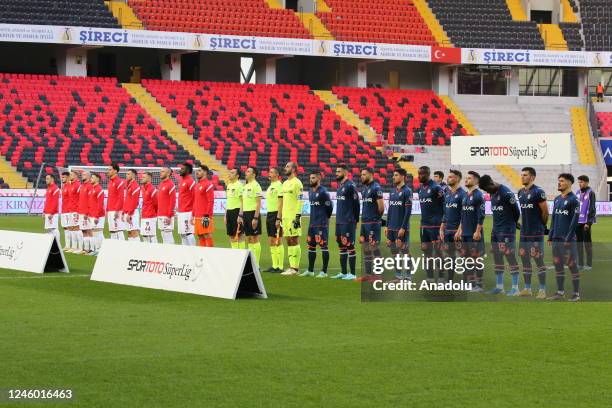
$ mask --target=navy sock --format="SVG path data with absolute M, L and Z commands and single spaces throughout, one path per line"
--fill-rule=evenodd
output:
M 308 271 L 313 272 L 314 272 L 314 267 L 316 259 L 316 248 L 313 249 L 309 248 L 308 251 Z
M 345 248 L 344 248 L 340 250 L 340 263 L 342 275 L 347 273 L 347 266 L 348 254 Z
M 325 273 L 327 273 L 329 261 L 330 257 L 328 248 L 326 247 L 324 248 L 322 248 L 322 254 L 323 264 L 322 271 Z

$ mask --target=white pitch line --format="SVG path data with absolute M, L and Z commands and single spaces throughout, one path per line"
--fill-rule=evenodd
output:
M 52 278 L 65 278 L 84 277 L 88 277 L 91 275 L 87 274 L 71 274 L 59 273 L 56 275 L 45 274 L 30 276 L 0 276 L 0 279 L 31 279 Z

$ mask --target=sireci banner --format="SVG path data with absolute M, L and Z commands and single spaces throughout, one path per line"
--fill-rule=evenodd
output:
M 571 139 L 570 134 L 526 134 L 522 135 L 461 136 L 455 136 L 451 138 L 451 164 L 456 165 L 472 165 L 476 163 L 480 165 L 529 165 L 533 166 L 552 165 L 558 166 L 571 164 Z

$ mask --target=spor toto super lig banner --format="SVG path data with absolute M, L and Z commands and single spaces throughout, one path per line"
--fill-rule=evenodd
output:
M 472 165 L 476 163 L 480 165 L 529 165 L 533 166 L 548 165 L 571 165 L 571 139 L 570 134 L 530 134 L 528 135 L 505 135 L 457 137 L 451 137 L 451 164 L 456 165 Z
M 141 30 L 109 29 L 85 27 L 0 24 L 0 42 L 19 42 L 131 47 L 176 50 L 256 53 L 278 55 L 298 55 L 415 61 L 428 61 L 445 63 L 508 65 L 558 66 L 583 67 L 612 67 L 612 52 L 601 52 L 487 49 L 460 49 L 450 48 L 443 52 L 444 48 L 427 46 L 303 39 L 223 35 Z
M 249 250 L 218 248 L 190 247 L 177 245 L 111 240 L 104 240 L 95 264 L 90 280 L 156 289 L 232 299 L 243 295 L 268 298 L 258 269 Z

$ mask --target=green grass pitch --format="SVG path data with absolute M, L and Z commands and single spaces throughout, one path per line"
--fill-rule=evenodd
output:
M 94 282 L 88 280 L 95 259 L 67 254 L 71 275 L 47 274 L 43 276 L 0 269 L 0 388 L 71 388 L 75 400 L 34 406 L 115 407 L 357 407 L 375 406 L 414 407 L 609 407 L 612 400 L 612 303 L 606 302 L 559 303 L 517 302 L 361 302 L 358 283 L 263 274 L 269 300 L 240 299 L 233 301 Z M 0 217 L 0 229 L 42 231 L 42 220 L 38 217 Z M 594 240 L 604 242 L 612 238 L 612 219 L 602 218 L 594 229 Z M 335 243 L 330 244 L 332 269 L 338 267 Z M 227 246 L 227 239 L 220 230 L 216 235 L 216 245 Z M 264 244 L 262 266 L 269 266 L 268 249 Z M 412 241 L 418 237 L 416 216 L 412 226 Z M 302 252 L 302 266 L 306 265 L 306 248 Z M 0 407 L 11 405 L 0 400 Z

